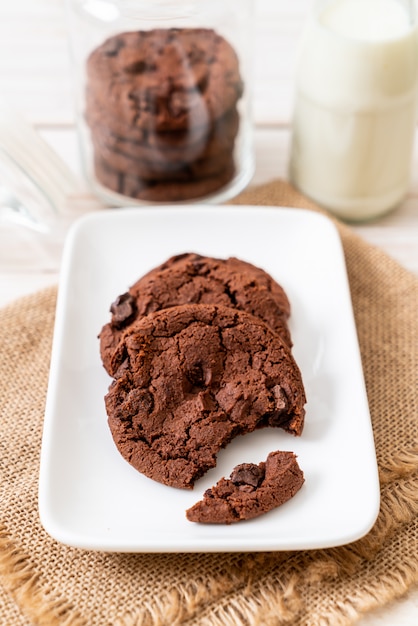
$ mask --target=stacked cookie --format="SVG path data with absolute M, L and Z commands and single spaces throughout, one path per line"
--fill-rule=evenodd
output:
M 279 334 L 286 344 L 291 348 L 291 338 L 288 326 L 288 321 L 290 314 L 290 303 L 284 290 L 267 272 L 251 264 L 237 258 L 217 259 L 192 253 L 186 253 L 171 258 L 142 277 L 130 287 L 128 292 L 119 296 L 111 305 L 112 320 L 102 328 L 100 335 L 100 350 L 103 363 L 108 373 L 113 376 L 117 370 L 117 364 L 114 359 L 117 347 L 125 330 L 136 320 L 162 309 L 167 309 L 180 304 L 216 304 L 241 310 L 258 317 Z
M 161 29 L 122 33 L 108 39 L 91 53 L 87 61 L 87 76 L 85 117 L 90 128 L 96 178 L 102 185 L 117 193 L 147 201 L 177 201 L 205 197 L 227 184 L 235 174 L 234 147 L 239 127 L 237 104 L 243 91 L 236 52 L 226 40 L 211 29 L 191 29 Z
M 306 400 L 301 374 L 291 352 L 291 340 L 287 322 L 290 314 L 290 305 L 284 290 L 262 269 L 235 258 L 223 260 L 187 253 L 170 259 L 141 278 L 111 305 L 111 321 L 103 327 L 99 336 L 101 357 L 106 370 L 114 379 L 105 398 L 109 426 L 117 448 L 125 459 L 146 476 L 173 487 L 192 488 L 195 481 L 215 465 L 217 453 L 235 437 L 268 426 L 279 427 L 296 436 L 302 433 Z M 265 470 L 257 485 L 238 485 L 238 492 L 244 494 L 254 517 L 290 498 L 302 486 L 303 478 L 293 455 L 291 463 L 287 456 L 279 455 L 282 468 L 278 481 L 272 483 Z M 245 518 L 246 507 L 241 515 L 211 520 L 226 523 Z M 271 499 L 271 489 L 278 489 L 280 483 L 282 492 Z M 203 517 L 200 521 L 208 521 L 206 502 Z

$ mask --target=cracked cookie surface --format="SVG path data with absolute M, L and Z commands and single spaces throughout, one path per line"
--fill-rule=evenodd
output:
M 243 310 L 261 319 L 280 335 L 288 346 L 292 345 L 287 322 L 290 314 L 290 305 L 286 294 L 282 287 L 264 270 L 237 258 L 219 259 L 203 256 L 193 253 L 184 253 L 170 258 L 164 263 L 152 270 L 132 285 L 127 293 L 121 295 L 111 306 L 112 317 L 110 322 L 103 327 L 100 334 L 100 347 L 101 357 L 106 370 L 111 376 L 116 373 L 117 366 L 113 357 L 123 333 L 134 321 L 152 312 L 178 305 L 193 303 L 206 304 L 217 304 Z
M 288 348 L 281 338 L 259 319 L 245 312 L 211 304 L 186 304 L 151 313 L 136 322 L 126 330 L 114 356 L 117 375 L 105 398 L 109 426 L 116 445 L 122 456 L 138 470 L 152 479 L 173 487 L 192 488 L 195 481 L 216 464 L 216 454 L 235 437 L 265 426 L 279 427 L 294 435 L 300 435 L 303 429 L 305 394 L 300 371 Z
M 89 117 L 98 117 L 101 112 L 108 113 L 117 111 L 119 125 L 122 121 L 126 126 L 125 137 L 134 129 L 153 131 L 176 131 L 203 128 L 203 133 L 211 125 L 211 121 L 218 119 L 233 107 L 242 94 L 243 85 L 239 70 L 239 62 L 235 50 L 224 38 L 211 29 L 198 28 L 170 29 L 155 29 L 121 33 L 109 38 L 91 53 L 86 64 L 89 95 Z

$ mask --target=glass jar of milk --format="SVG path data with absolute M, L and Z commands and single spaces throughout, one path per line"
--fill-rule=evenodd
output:
M 296 86 L 290 171 L 292 181 L 304 193 L 343 219 L 357 221 L 374 218 L 392 209 L 402 201 L 408 189 L 417 110 L 418 58 L 418 28 L 415 2 L 404 0 L 325 0 L 317 1 L 303 38 L 296 73 Z

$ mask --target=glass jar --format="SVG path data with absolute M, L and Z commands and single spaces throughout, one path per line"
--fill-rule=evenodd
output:
M 237 194 L 251 181 L 254 169 L 251 113 L 252 15 L 253 0 L 67 0 L 72 58 L 75 76 L 76 114 L 84 173 L 96 194 L 109 206 L 129 206 L 147 203 L 223 202 Z
M 348 221 L 363 221 L 378 217 L 399 205 L 409 189 L 413 146 L 417 119 L 418 87 L 418 26 L 416 4 L 407 0 L 316 0 L 302 42 L 296 73 L 296 87 L 290 174 L 292 180 L 300 190 L 336 215 Z

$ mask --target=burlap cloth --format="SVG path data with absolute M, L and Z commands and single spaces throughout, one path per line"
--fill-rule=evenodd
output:
M 56 297 L 55 287 L 17 301 L 0 312 L 1 357 L 0 362 L 1 459 L 0 544 L 0 621 L 2 626 L 37 624 L 55 626 L 173 626 L 180 624 L 209 626 L 272 625 L 286 624 L 311 626 L 352 624 L 363 614 L 404 594 L 418 579 L 418 458 L 417 454 L 418 378 L 418 280 L 379 250 L 363 242 L 347 226 L 338 224 L 345 252 L 373 424 L 381 482 L 381 510 L 375 526 L 367 536 L 351 545 L 325 550 L 278 553 L 167 554 L 106 554 L 67 548 L 49 537 L 39 523 L 37 504 L 39 454 Z M 314 207 L 285 183 L 276 182 L 243 193 L 234 203 Z

